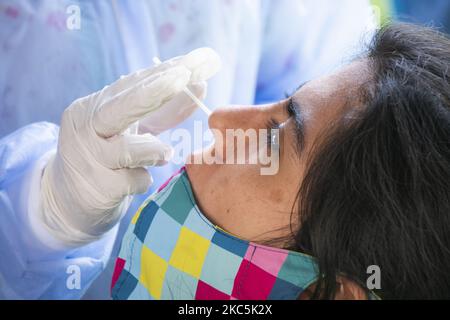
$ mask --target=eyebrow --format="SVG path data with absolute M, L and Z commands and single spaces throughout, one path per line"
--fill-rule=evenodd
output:
M 306 81 L 302 83 L 296 88 L 296 89 L 291 92 L 293 93 L 290 93 L 286 91 L 284 95 L 285 95 L 285 98 L 289 98 L 294 96 L 298 91 L 310 82 L 311 81 Z
M 309 83 L 311 81 L 306 81 L 301 84 L 299 86 L 294 92 L 292 96 L 296 94 L 294 93 L 296 93 L 303 87 Z

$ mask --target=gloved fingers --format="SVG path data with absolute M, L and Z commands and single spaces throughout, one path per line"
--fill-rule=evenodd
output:
M 167 164 L 173 156 L 173 151 L 172 147 L 162 142 L 156 137 L 149 134 L 145 134 L 143 135 L 124 135 L 116 136 L 110 139 L 99 141 L 103 145 L 98 149 L 98 153 L 96 156 L 103 165 L 111 169 L 134 168 L 149 166 L 161 166 Z
M 167 130 L 176 126 L 192 115 L 198 108 L 197 104 L 185 93 L 181 92 L 172 99 L 164 104 L 161 108 L 157 109 L 145 118 L 139 121 L 139 133 L 150 133 L 154 135 L 157 135 Z M 191 92 L 201 100 L 203 100 L 206 95 L 207 89 L 207 82 L 197 82 L 199 83 L 194 83 L 188 86 Z
M 94 129 L 99 136 L 108 138 L 121 133 L 126 130 L 129 126 L 161 106 L 183 90 L 187 85 L 190 79 L 191 73 L 189 70 L 183 67 L 176 67 L 154 75 L 137 84 L 105 102 L 95 111 L 93 118 L 93 125 Z
M 202 81 L 200 82 L 190 83 L 188 86 L 188 88 L 195 96 L 201 100 L 205 99 L 205 98 L 207 94 L 207 83 L 206 81 Z
M 121 198 L 125 197 L 129 195 L 140 194 L 147 192 L 148 188 L 153 184 L 153 180 L 151 176 L 145 168 L 130 168 L 117 170 L 114 172 L 118 175 L 119 181 L 114 191 L 116 194 L 113 195 L 113 197 Z
M 220 70 L 221 66 L 221 60 L 218 54 L 214 50 L 210 48 L 205 47 L 196 49 L 185 55 L 173 58 L 157 66 L 156 68 L 159 72 L 167 70 L 167 69 L 179 66 L 183 66 L 187 68 L 192 72 L 191 81 L 195 83 L 205 81 L 209 79 L 213 76 Z
M 200 82 L 208 80 L 220 70 L 221 66 L 221 60 L 218 54 L 211 48 L 200 48 L 190 52 L 186 55 L 173 58 L 164 62 L 159 65 L 140 70 L 127 76 L 123 76 L 117 81 L 107 88 L 108 96 L 114 96 L 153 75 L 159 73 L 164 72 L 170 69 L 182 66 L 190 70 L 192 74 L 191 79 L 192 82 Z

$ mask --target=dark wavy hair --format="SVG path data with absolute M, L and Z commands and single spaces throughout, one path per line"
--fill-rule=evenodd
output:
M 367 55 L 373 75 L 371 82 L 360 85 L 364 104 L 351 121 L 343 119 L 328 130 L 316 147 L 308 163 L 307 173 L 298 193 L 298 213 L 301 223 L 291 249 L 308 253 L 317 258 L 320 277 L 312 298 L 333 299 L 338 288 L 337 277 L 343 275 L 365 287 L 368 266 L 377 265 L 381 271 L 381 290 L 375 292 L 383 299 L 450 299 L 450 69 L 450 40 L 443 34 L 429 28 L 408 24 L 390 24 L 380 29 L 370 46 Z

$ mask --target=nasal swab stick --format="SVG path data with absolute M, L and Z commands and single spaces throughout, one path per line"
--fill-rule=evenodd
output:
M 207 116 L 210 116 L 212 112 L 211 111 L 201 100 L 197 98 L 197 96 L 192 93 L 186 86 L 183 90 L 183 92 L 189 96 L 193 101 L 202 111 L 206 113 Z M 160 59 L 158 57 L 154 57 L 153 60 L 153 62 L 157 65 L 161 64 L 162 63 Z

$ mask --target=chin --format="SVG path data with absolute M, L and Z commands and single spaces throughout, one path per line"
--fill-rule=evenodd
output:
M 215 158 L 216 154 L 215 146 L 216 145 L 212 144 L 211 145 L 201 149 L 199 149 L 195 151 L 186 157 L 185 161 L 186 167 L 199 166 L 211 166 L 214 164 L 208 164 L 203 160 L 209 157 L 210 158 Z

